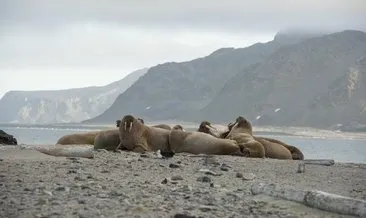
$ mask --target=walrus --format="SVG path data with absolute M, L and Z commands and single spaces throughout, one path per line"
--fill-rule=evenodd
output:
M 254 137 L 252 131 L 252 126 L 250 122 L 248 120 L 241 116 L 239 116 L 234 124 L 235 125 L 230 125 L 231 130 L 227 137 L 229 138 L 233 136 L 233 134 L 238 133 L 243 133 L 247 134 L 246 136 L 242 135 L 236 139 L 243 140 L 247 140 L 249 139 L 253 141 L 257 142 L 263 146 L 264 150 L 264 157 L 272 158 L 277 159 L 292 159 L 292 156 L 290 151 L 285 147 L 278 143 L 275 143 L 264 139 L 259 137 Z M 262 156 L 261 152 L 262 148 L 260 146 L 256 143 L 251 142 L 250 146 L 257 144 L 257 145 L 254 146 L 254 150 L 259 151 L 260 156 Z
M 99 131 L 89 131 L 91 132 L 87 132 L 70 134 L 63 136 L 59 139 L 58 140 L 56 144 L 60 144 L 64 145 L 69 144 L 85 144 L 94 145 L 94 141 L 96 136 L 101 132 Z
M 268 146 L 274 146 L 279 148 L 278 151 L 282 150 L 282 148 L 278 146 L 278 144 L 283 146 L 290 151 L 293 160 L 301 160 L 305 159 L 302 153 L 297 147 L 290 145 L 278 140 L 272 138 L 256 136 L 253 136 L 254 139 L 262 144 L 265 148 L 267 155 L 271 155 L 270 156 L 274 155 L 274 152 L 272 152 L 268 151 Z M 211 125 L 211 123 L 207 121 L 203 121 L 200 126 L 201 127 L 197 130 L 199 131 L 207 133 L 217 137 L 224 138 L 227 136 L 234 124 L 235 123 L 230 123 L 227 125 L 228 129 L 222 132 L 220 132 L 215 128 Z M 287 152 L 282 153 L 285 154 L 285 159 L 287 159 Z M 277 157 L 281 157 L 281 153 L 277 153 Z M 277 145 L 275 145 L 271 143 L 275 143 Z M 276 158 L 279 159 L 284 159 L 282 158 Z
M 244 149 L 249 153 L 249 157 L 256 158 L 264 158 L 265 156 L 265 150 L 263 145 L 257 141 L 252 137 L 252 127 L 249 121 L 244 118 L 240 116 L 236 119 L 236 120 L 226 138 L 234 140 L 242 146 L 242 150 L 244 150 Z
M 183 153 L 181 152 L 196 154 L 202 154 L 225 155 L 235 155 L 246 156 L 241 151 L 236 141 L 228 139 L 221 139 L 205 133 L 192 131 L 187 132 L 177 126 L 170 131 L 169 137 L 169 141 L 170 149 L 173 153 Z
M 107 150 L 112 151 L 116 150 L 117 147 L 120 143 L 119 133 L 119 129 L 116 128 L 116 129 L 101 131 L 100 132 L 95 138 L 94 143 L 94 149 L 103 149 Z M 125 147 L 120 147 L 123 148 Z
M 155 151 L 159 150 L 163 152 L 167 150 L 169 145 L 169 136 L 170 130 L 155 127 L 147 126 L 135 117 L 131 115 L 125 115 L 122 119 L 119 127 L 119 131 L 120 143 L 116 149 L 120 147 L 124 147 L 128 150 L 140 153 L 147 151 Z
M 272 143 L 276 143 L 281 145 L 283 146 L 290 151 L 291 155 L 293 160 L 304 160 L 304 156 L 302 152 L 297 147 L 287 144 L 286 143 L 276 139 L 265 137 L 257 136 L 253 136 L 255 140 L 261 142 L 261 140 L 265 140 Z
M 227 134 L 230 132 L 231 128 L 222 132 L 221 132 L 214 127 L 212 125 L 209 121 L 202 121 L 200 124 L 198 130 L 197 128 L 197 132 L 201 132 L 209 134 L 219 138 L 226 138 Z

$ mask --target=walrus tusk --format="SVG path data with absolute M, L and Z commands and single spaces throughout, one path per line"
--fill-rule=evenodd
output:
M 126 131 L 127 125 L 126 121 L 125 123 L 124 121 L 124 131 Z
M 214 127 L 209 125 L 205 125 L 205 127 L 209 129 L 213 129 L 217 131 L 218 130 Z
M 133 124 L 133 122 L 130 122 L 129 133 L 131 131 Z

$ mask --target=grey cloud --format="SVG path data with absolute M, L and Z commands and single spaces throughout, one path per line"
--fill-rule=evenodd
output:
M 92 21 L 107 22 L 116 22 L 122 25 L 126 24 L 142 26 L 150 26 L 176 28 L 191 27 L 210 29 L 238 31 L 243 30 L 254 30 L 258 31 L 265 30 L 275 31 L 279 29 L 293 26 L 321 28 L 364 28 L 366 17 L 366 2 L 362 0 L 302 0 L 298 1 L 286 0 L 271 1 L 263 0 L 250 1 L 246 0 L 228 0 L 222 1 L 202 0 L 198 1 L 188 0 L 183 1 L 171 0 L 158 0 L 150 1 L 146 0 L 120 1 L 89 1 L 85 0 L 73 1 L 69 0 L 55 1 L 34 0 L 12 1 L 8 0 L 2 3 L 6 11 L 0 15 L 6 23 L 13 23 L 51 27 L 65 23 Z

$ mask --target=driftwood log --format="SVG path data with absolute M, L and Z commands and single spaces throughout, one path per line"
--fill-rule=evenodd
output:
M 352 198 L 334 194 L 329 193 L 317 190 L 306 191 L 302 190 L 298 190 L 290 188 L 282 187 L 275 184 L 269 184 L 260 183 L 252 185 L 251 190 L 253 195 L 263 194 L 284 199 L 301 203 L 311 207 L 331 212 L 347 215 L 353 215 L 362 217 L 366 217 L 366 201 L 364 200 Z

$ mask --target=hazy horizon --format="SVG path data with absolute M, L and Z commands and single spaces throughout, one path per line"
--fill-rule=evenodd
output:
M 361 0 L 341 1 L 296 1 L 284 0 L 273 2 L 260 0 L 255 2 L 249 1 L 231 0 L 223 2 L 214 2 L 206 0 L 197 2 L 189 1 L 174 1 L 158 0 L 153 2 L 138 0 L 132 2 L 106 1 L 99 3 L 82 0 L 76 1 L 49 2 L 38 0 L 0 1 L 0 72 L 4 82 L 0 89 L 0 98 L 9 90 L 53 90 L 105 85 L 118 80 L 135 70 L 171 61 L 179 62 L 186 61 L 205 56 L 222 47 L 245 47 L 258 42 L 269 42 L 278 31 L 289 29 L 335 32 L 350 29 L 366 31 L 366 2 Z

